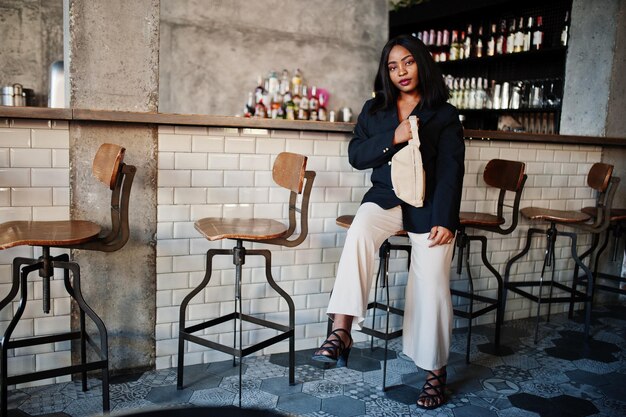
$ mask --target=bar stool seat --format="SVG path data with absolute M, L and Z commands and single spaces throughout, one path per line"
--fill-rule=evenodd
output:
M 181 302 L 179 317 L 179 332 L 177 378 L 177 389 L 183 389 L 185 341 L 197 344 L 229 354 L 233 356 L 233 366 L 237 365 L 236 358 L 240 358 L 240 365 L 244 357 L 281 341 L 289 339 L 289 384 L 295 384 L 295 306 L 292 299 L 275 281 L 272 275 L 271 252 L 266 249 L 248 249 L 243 246 L 243 241 L 290 247 L 295 247 L 304 241 L 308 232 L 308 206 L 315 172 L 306 170 L 307 156 L 286 152 L 282 152 L 277 156 L 273 166 L 272 175 L 276 184 L 290 191 L 288 205 L 288 225 L 274 219 L 258 218 L 222 218 L 212 217 L 200 219 L 195 222 L 195 229 L 209 241 L 234 240 L 236 245 L 231 249 L 211 249 L 207 250 L 206 272 L 203 280 Z M 219 255 L 228 255 L 232 257 L 235 268 L 234 299 L 234 312 L 190 326 L 186 324 L 186 309 L 191 300 L 208 285 L 212 274 L 213 258 Z M 246 256 L 263 256 L 265 260 L 265 273 L 267 282 L 285 302 L 288 308 L 288 325 L 242 313 L 242 274 Z M 196 333 L 201 331 L 233 320 L 233 345 L 229 346 L 203 338 Z M 243 322 L 247 322 L 278 331 L 276 335 L 245 347 L 243 345 Z M 239 406 L 241 406 L 242 384 L 242 366 L 239 366 Z M 294 239 L 289 240 L 296 231 L 298 224 L 296 219 L 298 212 L 300 216 L 299 233 Z
M 591 219 L 590 215 L 582 211 L 564 210 L 559 210 L 535 207 L 527 207 L 521 209 L 521 214 L 526 218 L 530 220 L 540 220 L 554 222 L 563 224 L 582 223 Z
M 507 221 L 505 219 L 496 215 L 491 214 L 487 213 L 467 212 L 462 211 L 459 215 L 460 219 L 460 224 L 464 226 L 498 226 L 503 224 Z
M 64 248 L 110 252 L 118 250 L 124 246 L 130 236 L 128 218 L 129 196 L 136 168 L 123 163 L 125 149 L 117 145 L 103 144 L 97 151 L 93 164 L 93 173 L 96 179 L 108 186 L 111 191 L 111 228 L 103 234 L 101 226 L 95 222 L 80 220 L 58 221 L 11 221 L 0 224 L 0 250 L 26 245 L 42 247 L 42 255 L 38 259 L 17 257 L 13 260 L 12 273 L 12 285 L 8 295 L 0 301 L 0 311 L 10 305 L 20 291 L 20 300 L 0 342 L 1 357 L 0 362 L 0 415 L 7 416 L 8 385 L 28 382 L 65 375 L 81 374 L 83 391 L 87 391 L 87 371 L 101 370 L 103 411 L 108 412 L 110 408 L 108 373 L 108 338 L 106 328 L 102 320 L 85 301 L 81 292 L 80 269 L 78 263 L 71 261 L 68 253 L 51 257 L 50 248 Z M 53 276 L 55 268 L 63 269 L 65 289 L 77 305 L 79 313 L 79 329 L 59 334 L 12 339 L 12 335 L 28 304 L 28 274 L 38 270 L 43 286 L 42 304 L 44 313 L 50 313 L 50 280 Z M 80 340 L 80 364 L 9 376 L 8 367 L 8 350 L 72 340 Z M 97 328 L 98 337 L 91 337 L 86 330 L 86 317 L 90 318 Z M 97 359 L 88 361 L 86 352 L 87 344 L 95 351 Z
M 613 197 L 620 179 L 612 176 L 613 166 L 601 163 L 594 163 L 587 174 L 587 185 L 597 192 L 595 211 L 597 216 L 593 218 L 589 213 L 590 209 L 577 211 L 573 210 L 557 210 L 539 207 L 528 207 L 521 209 L 521 214 L 529 220 L 545 222 L 549 224 L 548 228 L 544 230 L 531 227 L 528 231 L 525 245 L 521 252 L 511 258 L 507 263 L 505 270 L 505 291 L 509 290 L 537 303 L 535 334 L 534 340 L 537 344 L 541 303 L 548 303 L 547 321 L 549 321 L 551 305 L 557 303 L 570 303 L 570 315 L 573 310 L 573 303 L 578 302 L 585 303 L 585 322 L 584 333 L 586 342 L 589 336 L 591 316 L 591 303 L 593 295 L 593 279 L 591 271 L 581 260 L 595 250 L 599 239 L 599 234 L 608 228 Z M 512 264 L 529 252 L 532 238 L 534 234 L 544 234 L 546 239 L 546 249 L 540 276 L 538 281 L 509 281 Z M 555 251 L 555 243 L 558 236 L 570 237 L 571 245 L 570 253 L 576 265 L 571 288 L 554 279 Z M 579 257 L 577 247 L 578 232 L 586 232 L 592 234 L 592 243 L 587 251 Z M 577 273 L 579 268 L 583 270 L 586 277 L 584 280 L 586 288 L 584 292 L 576 290 Z M 545 284 L 550 286 L 549 296 L 545 297 L 542 291 L 547 266 L 551 268 L 551 277 Z M 568 226 L 574 230 L 571 232 L 557 229 L 557 225 Z M 562 296 L 553 296 L 554 288 L 565 294 Z M 531 289 L 538 286 L 538 294 L 532 294 Z
M 404 317 L 404 310 L 390 305 L 388 274 L 389 268 L 389 262 L 392 250 L 405 250 L 409 255 L 409 263 L 410 259 L 411 247 L 410 243 L 402 244 L 391 244 L 387 238 L 381 246 L 379 250 L 379 267 L 374 286 L 375 290 L 373 302 L 368 303 L 367 310 L 372 312 L 372 322 L 371 326 L 363 325 L 360 331 L 365 334 L 371 337 L 370 348 L 374 350 L 374 337 L 385 341 L 383 367 L 383 390 L 387 390 L 386 381 L 386 376 L 388 352 L 388 341 L 400 337 L 403 333 L 401 328 L 392 332 L 389 329 L 391 314 Z M 341 215 L 336 220 L 336 224 L 347 229 L 350 228 L 355 216 L 353 215 Z M 386 325 L 384 330 L 376 330 L 376 311 L 381 310 L 386 312 Z M 386 299 L 384 303 L 378 301 L 378 295 L 379 281 L 381 290 L 386 289 Z M 398 237 L 408 237 L 408 233 L 404 230 L 400 230 L 395 232 L 393 236 Z M 328 334 L 332 329 L 332 323 L 329 318 L 328 325 Z
M 505 355 L 513 352 L 509 349 L 500 346 L 500 331 L 504 313 L 502 297 L 504 290 L 502 277 L 489 261 L 487 255 L 487 237 L 483 235 L 469 234 L 468 230 L 484 231 L 502 235 L 507 235 L 513 232 L 517 226 L 520 199 L 527 177 L 525 173 L 525 164 L 521 162 L 498 159 L 492 159 L 486 164 L 483 174 L 483 180 L 487 186 L 498 189 L 498 199 L 496 205 L 496 214 L 480 212 L 471 212 L 463 211 L 459 214 L 460 226 L 457 232 L 456 245 L 458 249 L 457 264 L 457 274 L 462 274 L 464 252 L 466 269 L 468 278 L 468 290 L 451 288 L 452 295 L 468 300 L 467 311 L 459 307 L 454 308 L 454 315 L 468 319 L 468 329 L 466 349 L 466 363 L 470 363 L 470 350 L 473 319 L 496 310 L 496 323 L 493 350 L 487 348 L 489 353 Z M 484 265 L 496 277 L 497 287 L 496 297 L 488 297 L 484 295 L 475 294 L 472 276 L 469 261 L 470 245 L 473 240 L 481 243 L 481 258 Z M 509 192 L 513 192 L 513 206 L 506 204 L 506 197 Z M 475 302 L 482 304 L 482 308 L 474 309 Z M 508 216 L 510 220 L 510 224 L 504 228 Z M 505 206 L 508 210 L 505 218 Z
M 206 239 L 213 241 L 227 239 L 239 239 L 253 241 L 265 240 L 279 238 L 285 236 L 288 231 L 288 227 L 284 224 L 276 220 L 270 219 L 260 219 L 238 218 L 225 219 L 221 218 L 203 218 L 196 222 L 195 227 Z
M 100 225 L 89 221 L 83 221 L 77 220 L 75 221 L 13 221 L 0 224 L 0 249 L 7 249 L 12 247 L 26 245 L 35 246 L 77 245 L 92 240 L 100 233 L 101 229 Z

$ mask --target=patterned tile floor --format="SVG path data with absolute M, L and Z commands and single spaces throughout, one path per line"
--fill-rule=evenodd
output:
M 244 407 L 265 409 L 262 415 L 304 416 L 308 417 L 393 416 L 489 417 L 626 416 L 626 307 L 599 307 L 593 314 L 593 338 L 587 346 L 582 342 L 582 320 L 568 320 L 565 315 L 552 316 L 552 321 L 540 323 L 540 341 L 535 345 L 533 341 L 534 320 L 526 319 L 504 323 L 502 343 L 509 348 L 508 355 L 496 356 L 490 353 L 493 326 L 476 326 L 472 336 L 471 364 L 467 365 L 464 357 L 466 332 L 455 332 L 448 371 L 449 389 L 448 402 L 438 409 L 429 411 L 418 409 L 414 403 L 425 375 L 400 354 L 401 339 L 391 340 L 387 372 L 388 391 L 382 391 L 382 348 L 370 351 L 368 343 L 357 343 L 351 354 L 348 368 L 327 368 L 310 360 L 311 351 L 297 351 L 296 385 L 288 386 L 286 354 L 244 358 L 242 403 Z M 113 379 L 110 386 L 112 415 L 167 408 L 165 415 L 173 416 L 184 407 L 230 406 L 238 404 L 238 369 L 229 361 L 185 367 L 185 389 L 176 390 L 176 369 L 167 369 Z M 43 416 L 51 417 L 101 415 L 101 387 L 98 379 L 89 380 L 90 390 L 83 392 L 78 381 L 9 392 L 9 416 Z M 230 412 L 225 415 L 241 415 L 225 408 Z

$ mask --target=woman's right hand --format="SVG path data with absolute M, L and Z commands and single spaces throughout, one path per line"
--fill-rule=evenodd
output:
M 408 119 L 404 119 L 406 120 L 401 121 L 397 128 L 396 127 L 393 140 L 393 144 L 396 145 L 406 142 L 412 139 L 411 127 Z

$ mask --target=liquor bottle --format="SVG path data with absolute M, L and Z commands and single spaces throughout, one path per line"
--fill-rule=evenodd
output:
M 287 92 L 284 96 L 284 100 L 283 100 L 285 112 L 285 118 L 289 120 L 295 120 L 296 118 L 296 112 L 295 105 L 292 99 L 291 93 Z
M 507 31 L 506 24 L 506 20 L 502 19 L 500 23 L 500 28 L 498 33 L 496 37 L 496 45 L 495 50 L 496 54 L 500 55 L 506 53 L 507 36 L 506 29 Z
M 515 33 L 514 44 L 514 48 L 513 52 L 517 53 L 523 51 L 524 39 L 525 34 L 524 21 L 523 17 L 520 17 L 519 24 L 516 32 Z
M 429 31 L 427 30 L 423 30 L 425 31 L 422 31 L 421 39 L 423 43 L 427 46 L 430 44 L 429 41 Z
M 250 91 L 248 95 L 248 98 L 245 106 L 244 113 L 244 117 L 251 117 L 254 115 L 255 109 L 255 103 L 254 92 Z
M 290 86 L 289 73 L 287 69 L 283 69 L 280 81 L 279 88 L 279 93 L 284 96 L 289 90 Z
M 538 16 L 535 28 L 533 34 L 531 48 L 533 50 L 538 50 L 542 48 L 543 46 L 543 39 L 544 35 L 542 25 L 542 16 Z
M 448 56 L 448 60 L 453 61 L 454 61 L 459 59 L 460 47 L 458 36 L 458 31 L 453 29 L 450 47 Z
M 291 80 L 291 91 L 295 97 L 296 91 L 298 95 L 299 95 L 301 91 L 301 87 L 303 82 L 303 78 L 301 72 L 299 68 L 297 68 L 294 72 L 294 73 Z
M 477 104 L 476 99 L 477 86 L 475 77 L 471 77 L 470 82 L 470 86 L 469 90 L 467 107 L 470 109 L 476 109 Z
M 506 48 L 505 53 L 509 54 L 514 52 L 515 39 L 516 35 L 515 23 L 515 19 L 511 19 L 510 22 L 509 29 L 506 40 Z
M 443 62 L 448 61 L 448 57 L 450 46 L 450 34 L 449 30 L 446 29 L 442 31 L 442 40 L 440 48 L 439 57 L 439 62 Z
M 317 112 L 319 108 L 319 101 L 317 95 L 317 90 L 316 86 L 312 86 L 311 91 L 311 95 L 309 99 L 309 109 L 311 112 L 313 111 Z
M 496 24 L 492 23 L 491 27 L 491 31 L 487 42 L 486 55 L 489 56 L 494 56 L 496 52 Z
M 256 103 L 258 103 L 262 98 L 265 93 L 264 82 L 263 78 L 260 74 L 257 78 L 257 85 L 254 92 L 255 102 Z
M 325 94 L 321 94 L 321 92 L 318 96 L 318 105 L 319 103 L 318 112 L 318 120 L 321 121 L 326 121 L 328 118 L 328 113 L 326 109 L 327 101 L 327 97 L 329 97 Z
M 302 85 L 302 96 L 299 105 L 297 119 L 300 120 L 308 120 L 309 118 L 309 103 L 308 90 L 306 85 Z
M 473 25 L 469 24 L 468 25 L 467 31 L 465 39 L 463 43 L 463 58 L 466 59 L 472 57 L 472 55 L 474 43 L 472 32 L 472 26 Z
M 272 95 L 280 90 L 279 89 L 280 84 L 278 78 L 278 77 L 275 71 L 271 71 L 268 77 L 268 87 L 267 89 L 271 96 Z
M 530 51 L 531 47 L 532 40 L 534 28 L 533 25 L 533 21 L 532 17 L 528 17 L 528 22 L 526 28 L 524 32 L 523 47 L 523 51 Z
M 255 107 L 254 116 L 256 118 L 266 118 L 267 116 L 267 111 L 265 106 L 263 102 L 263 98 L 262 98 L 256 103 Z
M 562 30 L 560 38 L 560 45 L 563 46 L 567 46 L 568 43 L 569 29 L 570 22 L 569 11 L 566 11 L 563 29 Z
M 474 55 L 476 58 L 480 58 L 484 56 L 483 32 L 483 28 L 482 23 L 479 27 L 474 50 Z

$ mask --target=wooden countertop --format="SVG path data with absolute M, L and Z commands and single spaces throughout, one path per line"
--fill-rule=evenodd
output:
M 333 132 L 344 133 L 352 133 L 355 123 L 331 122 L 296 121 L 279 119 L 262 119 L 192 114 L 183 114 L 136 112 L 82 109 L 67 109 L 32 107 L 14 107 L 0 106 L 0 118 L 16 118 L 62 120 L 95 121 L 135 123 L 167 125 L 185 125 L 248 128 Z M 512 141 L 563 144 L 569 144 L 617 147 L 626 146 L 626 138 L 602 137 L 567 135 L 551 135 L 466 129 L 464 135 L 466 139 Z

